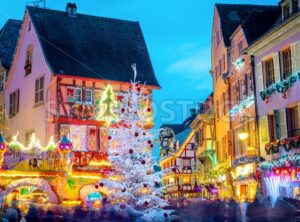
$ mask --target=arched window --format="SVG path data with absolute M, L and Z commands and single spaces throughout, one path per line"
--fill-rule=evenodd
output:
M 32 62 L 33 48 L 31 44 L 30 46 L 28 46 L 26 53 L 26 57 L 24 69 L 25 69 L 25 75 L 29 75 L 31 73 L 32 69 Z

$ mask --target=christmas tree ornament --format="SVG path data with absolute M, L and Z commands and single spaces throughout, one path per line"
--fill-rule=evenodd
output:
M 148 201 L 145 201 L 144 204 L 146 206 L 150 205 L 149 204 Z
M 136 132 L 134 135 L 136 137 L 140 136 L 138 135 L 140 134 Z
M 99 184 L 100 187 L 103 187 L 104 185 L 101 181 Z
M 147 186 L 147 184 L 142 185 L 144 186 L 145 189 Z
M 144 165 L 146 162 L 147 161 L 143 160 L 140 162 Z
M 155 146 L 152 144 L 150 144 L 150 148 L 153 148 Z
M 147 143 L 150 144 L 153 142 L 150 140 L 148 140 Z
M 126 188 L 124 188 L 120 191 L 125 192 L 126 190 Z
M 108 136 L 108 140 L 111 140 L 113 138 L 110 136 Z
M 100 187 L 97 185 L 95 185 L 95 189 L 98 189 Z
M 133 152 L 133 150 L 131 149 L 129 149 L 129 153 L 132 154 Z

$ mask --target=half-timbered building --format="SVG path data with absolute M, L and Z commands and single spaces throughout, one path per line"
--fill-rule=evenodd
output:
M 196 117 L 196 110 L 192 110 L 191 116 L 186 119 L 182 124 L 165 124 L 161 126 L 160 140 L 161 142 L 161 159 L 160 164 L 164 172 L 162 182 L 165 188 L 165 192 L 166 196 L 173 197 L 193 197 L 201 195 L 200 178 L 199 170 L 200 166 L 200 161 L 196 157 L 195 135 L 193 129 L 191 128 L 191 124 Z
M 108 112 L 103 112 L 122 100 L 122 95 L 128 88 L 133 76 L 131 65 L 135 63 L 138 71 L 137 80 L 146 87 L 148 94 L 159 87 L 154 72 L 143 35 L 139 23 L 130 21 L 86 15 L 77 13 L 77 8 L 75 4 L 68 3 L 66 11 L 59 11 L 35 7 L 27 7 L 24 18 L 19 40 L 10 71 L 5 92 L 6 115 L 9 128 L 6 133 L 6 140 L 17 134 L 19 141 L 25 145 L 29 143 L 33 133 L 42 145 L 47 144 L 51 137 L 57 142 L 64 134 L 73 142 L 73 148 L 78 165 L 83 165 L 92 160 L 99 160 L 101 155 L 106 155 L 107 149 L 108 131 L 113 127 L 113 123 L 116 119 L 110 118 L 111 126 L 107 125 Z M 151 104 L 140 104 L 145 106 L 149 112 L 149 127 L 152 127 L 152 113 Z M 119 114 L 115 113 L 112 117 Z

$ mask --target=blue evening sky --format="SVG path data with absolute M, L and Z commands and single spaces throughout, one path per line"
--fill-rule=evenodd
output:
M 209 73 L 210 67 L 210 54 L 213 11 L 215 2 L 221 3 L 264 4 L 277 4 L 278 0 L 167 0 L 72 0 L 77 4 L 79 13 L 130 20 L 139 21 L 141 25 L 148 48 L 154 69 L 162 89 L 154 93 L 154 101 L 156 105 L 156 115 L 155 122 L 157 127 L 165 122 L 179 123 L 188 115 L 188 108 L 196 107 L 197 103 L 206 98 L 208 94 L 212 91 L 212 81 Z M 0 0 L 0 25 L 1 27 L 8 18 L 13 18 L 22 19 L 26 3 L 31 1 L 19 0 L 10 0 L 8 1 Z M 68 0 L 46 0 L 46 7 L 51 9 L 64 10 Z M 170 109 L 174 110 L 173 115 Z

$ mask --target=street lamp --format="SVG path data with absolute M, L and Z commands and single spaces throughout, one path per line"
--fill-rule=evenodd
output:
M 245 129 L 244 127 L 243 129 L 238 135 L 239 139 L 243 141 L 244 141 L 248 138 L 249 134 L 248 133 Z
M 238 135 L 239 139 L 243 141 L 245 141 L 247 138 L 248 140 L 249 134 L 246 129 L 245 124 L 247 118 L 248 120 L 255 117 L 250 116 L 243 116 L 240 118 L 240 122 L 241 122 L 243 127 L 241 132 Z

